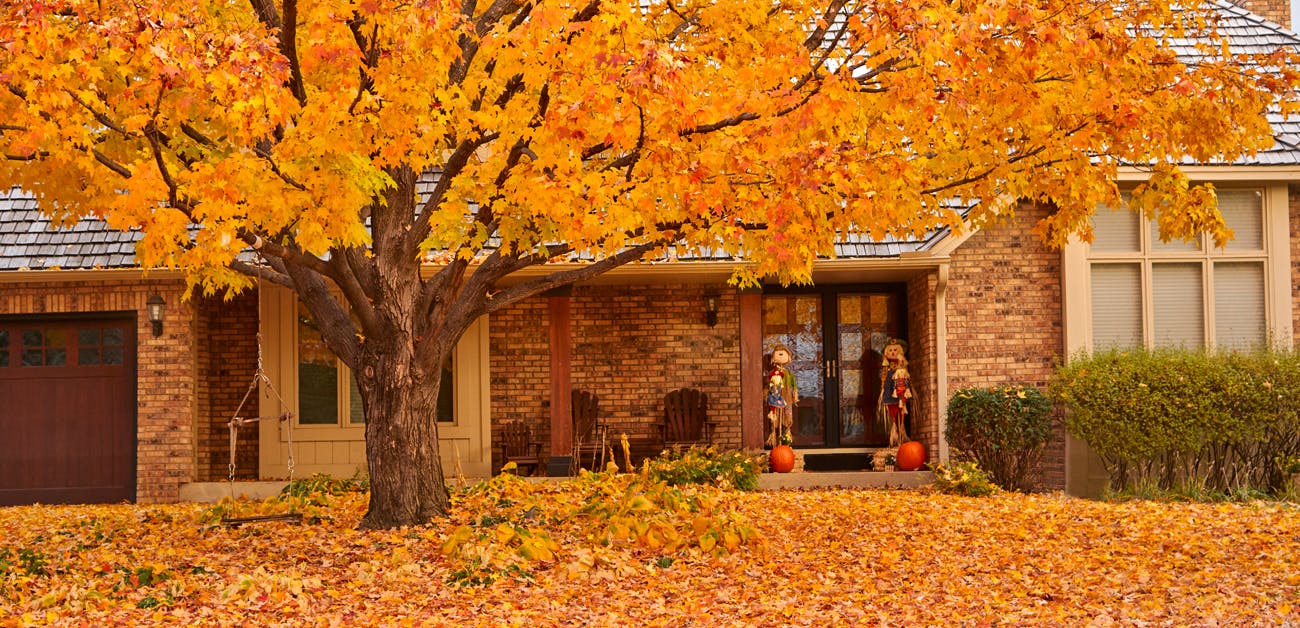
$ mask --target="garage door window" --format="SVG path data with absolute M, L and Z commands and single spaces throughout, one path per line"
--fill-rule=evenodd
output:
M 47 330 L 22 330 L 21 335 L 22 340 L 21 365 L 25 367 L 50 367 L 65 366 L 67 362 L 68 342 L 68 335 L 65 329 L 51 329 Z
M 124 334 L 122 330 L 117 328 L 83 328 L 78 331 L 78 366 L 108 365 L 121 365 L 124 361 Z

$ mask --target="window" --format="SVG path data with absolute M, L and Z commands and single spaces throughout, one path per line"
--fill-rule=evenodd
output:
M 365 419 L 359 388 L 349 369 L 341 363 L 324 342 L 317 324 L 306 309 L 299 303 L 296 320 L 297 340 L 298 424 L 305 425 L 347 427 L 359 427 L 364 425 Z M 453 371 L 450 364 L 443 370 L 436 418 L 441 424 L 454 421 L 453 408 L 454 386 Z
M 24 367 L 58 367 L 67 365 L 68 341 L 68 330 L 60 328 L 28 329 L 21 331 L 21 360 L 20 365 Z
M 1204 233 L 1193 241 L 1159 241 L 1156 224 L 1127 209 L 1099 208 L 1094 216 L 1095 240 L 1087 250 L 1091 303 L 1091 344 L 1094 349 L 1138 347 L 1170 347 L 1244 349 L 1263 346 L 1269 339 L 1268 316 L 1269 237 L 1264 190 L 1257 189 L 1219 189 L 1219 208 L 1234 237 L 1223 249 L 1215 248 Z
M 123 329 L 110 327 L 101 328 L 97 327 L 84 327 L 78 330 L 78 366 L 107 365 L 123 365 L 125 357 L 124 347 L 125 335 Z

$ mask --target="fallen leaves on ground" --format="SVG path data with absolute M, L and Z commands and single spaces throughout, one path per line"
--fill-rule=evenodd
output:
M 739 493 L 687 486 L 678 509 L 635 501 L 625 485 L 576 481 L 535 485 L 515 480 L 490 490 L 460 492 L 453 516 L 426 526 L 388 531 L 355 530 L 365 508 L 365 494 L 334 496 L 324 518 L 302 525 L 276 521 L 231 527 L 203 523 L 208 505 L 37 506 L 0 508 L 0 622 L 4 625 L 82 624 L 575 626 L 580 625 L 808 625 L 1286 625 L 1300 622 L 1300 510 L 1293 504 L 1102 503 L 1059 496 L 1005 494 L 979 500 L 918 491 L 832 490 Z M 583 514 L 598 490 L 612 491 L 625 513 Z M 749 529 L 754 537 L 730 539 L 731 550 L 699 539 Z M 465 578 L 466 556 L 476 556 L 488 579 Z

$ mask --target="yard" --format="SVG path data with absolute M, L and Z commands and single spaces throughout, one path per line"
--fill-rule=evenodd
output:
M 287 504 L 129 506 L 13 507 L 0 510 L 0 624 L 488 625 L 810 625 L 1300 625 L 1300 508 L 1288 503 L 1099 503 L 1055 495 L 960 497 L 923 491 L 842 490 L 743 492 L 696 488 L 643 491 L 630 481 L 592 476 L 560 485 L 503 479 L 457 495 L 454 516 L 428 526 L 384 532 L 356 531 L 365 503 L 364 492 L 302 498 L 290 505 L 308 518 L 303 525 L 272 521 L 227 528 L 218 517 L 270 512 Z

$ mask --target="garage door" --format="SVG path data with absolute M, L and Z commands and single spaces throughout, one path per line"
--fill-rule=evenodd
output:
M 135 499 L 135 469 L 136 375 L 134 319 L 125 316 L 88 319 L 0 319 L 0 505 L 40 503 L 104 503 Z

